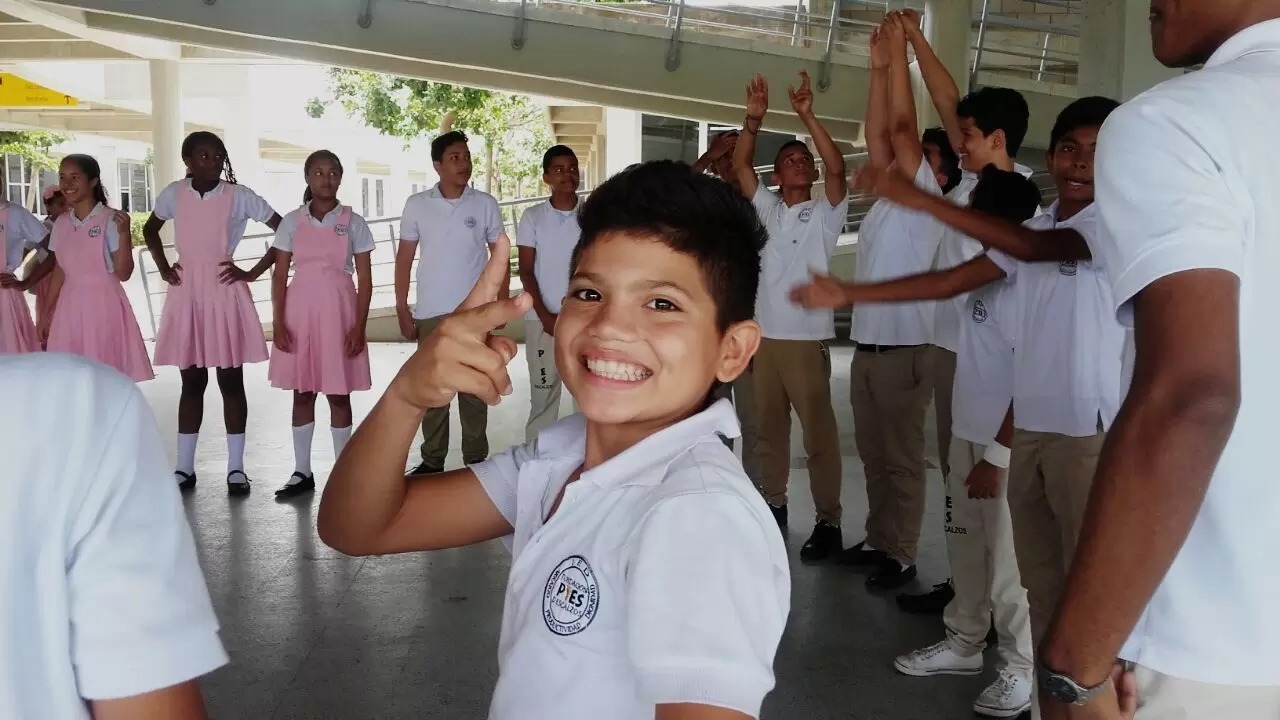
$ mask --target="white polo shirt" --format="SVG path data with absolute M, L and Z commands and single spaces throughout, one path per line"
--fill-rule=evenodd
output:
M 559 314 L 569 281 L 571 258 L 581 236 L 578 214 L 581 202 L 572 210 L 557 210 L 549 200 L 527 209 L 521 217 L 517 230 L 516 242 L 520 246 L 536 249 L 534 271 L 543 302 L 551 313 Z
M 0 213 L 7 211 L 7 220 L 2 220 L 0 230 L 5 235 L 5 247 L 0 247 L 0 252 L 3 252 L 3 266 L 0 266 L 0 272 L 11 272 L 21 265 L 26 250 L 40 243 L 48 235 L 49 230 L 44 223 L 20 205 L 5 201 L 0 201 Z M 1 219 L 6 215 L 0 214 Z
M 789 569 L 783 540 L 765 503 L 716 432 L 736 438 L 740 431 L 732 404 L 722 399 L 705 411 L 654 434 L 565 487 L 566 481 L 583 462 L 586 430 L 582 415 L 574 415 L 542 431 L 533 443 L 513 449 L 472 467 L 496 506 L 515 530 L 507 542 L 514 556 L 505 600 L 499 649 L 499 678 L 489 714 L 490 720 L 524 720 L 532 718 L 607 718 L 611 720 L 653 720 L 656 704 L 695 703 L 729 708 L 758 718 L 763 698 L 774 687 L 773 662 L 790 607 Z M 562 487 L 565 494 L 555 515 L 544 523 Z
M 960 327 L 969 307 L 968 293 L 936 302 L 933 344 L 953 352 L 958 352 Z M 960 265 L 984 252 L 984 246 L 976 240 L 945 225 L 936 264 L 937 269 L 949 269 Z M 964 170 L 960 183 L 945 196 L 957 206 L 966 207 L 970 205 L 972 193 L 979 181 L 979 175 Z M 1034 172 L 1028 167 L 1015 163 L 1014 171 L 1030 179 Z
M 969 293 L 969 310 L 960 329 L 952 404 L 953 414 L 952 433 L 957 438 L 985 446 L 991 443 L 1002 425 L 1014 392 L 1014 349 L 1020 317 L 1020 307 L 1012 280 L 1004 279 L 990 283 Z
M 1274 106 L 1280 95 L 1280 20 L 1255 25 L 1227 41 L 1199 71 L 1165 82 L 1117 110 L 1105 124 L 1099 139 L 1096 180 L 1103 231 L 1099 247 L 1115 287 L 1114 302 L 1122 322 L 1132 325 L 1131 300 L 1146 286 L 1168 275 L 1196 269 L 1221 269 L 1239 276 L 1241 404 L 1237 419 L 1190 535 L 1120 655 L 1164 674 L 1207 683 L 1262 686 L 1280 686 L 1280 616 L 1275 603 L 1280 594 L 1280 574 L 1275 571 L 1280 541 L 1275 529 L 1280 513 L 1280 484 L 1275 467 L 1275 411 L 1280 405 L 1280 383 L 1274 366 L 1280 354 L 1280 330 L 1275 314 L 1280 302 L 1280 148 L 1274 141 Z M 1195 342 L 1195 328 L 1188 328 L 1188 342 Z
M 167 221 L 175 219 L 179 203 L 179 194 L 183 192 L 191 193 L 201 202 L 208 202 L 226 192 L 233 192 L 231 215 L 227 226 L 228 240 L 228 253 L 234 255 L 236 249 L 244 236 L 249 220 L 254 220 L 266 224 L 276 213 L 269 203 L 247 186 L 222 181 L 210 191 L 202 195 L 192 187 L 190 178 L 173 182 L 165 187 L 157 197 L 152 212 L 157 218 Z
M 930 271 L 945 227 L 928 213 L 909 209 L 881 198 L 874 204 L 862 223 L 856 249 L 855 283 L 871 283 L 896 279 Z M 878 345 L 903 346 L 927 344 L 932 341 L 935 309 L 932 301 L 895 303 L 869 303 L 855 305 L 853 311 L 852 339 L 859 343 Z M 915 186 L 932 195 L 943 195 L 930 165 L 922 161 L 914 180 Z
M 0 395 L 7 409 L 0 416 L 0 523 L 4 537 L 0 549 L 0 697 L 0 718 L 89 719 L 83 699 L 113 699 L 146 693 L 197 678 L 227 663 L 217 635 L 218 627 L 198 562 L 192 537 L 153 413 L 132 381 L 104 366 L 77 356 L 37 353 L 0 356 Z
M 451 313 L 465 300 L 489 259 L 489 245 L 497 240 L 504 230 L 498 203 L 492 195 L 467 187 L 459 198 L 450 200 L 441 195 L 438 183 L 434 188 L 409 196 L 402 217 L 400 238 L 402 242 L 416 243 L 420 246 L 417 273 L 417 294 L 413 317 L 417 319 L 427 319 Z
M 310 211 L 310 202 L 301 207 L 290 212 L 283 218 L 274 238 L 272 246 L 280 250 L 292 253 L 294 248 L 294 237 L 301 222 L 309 222 L 312 227 L 334 228 L 346 208 L 340 204 L 318 221 Z M 339 233 L 345 233 L 348 239 L 348 256 L 345 267 L 347 274 L 354 273 L 354 255 L 374 251 L 375 241 L 367 222 L 361 215 L 352 211 L 350 226 Z
M 1020 327 L 1016 333 L 1014 385 L 1014 424 L 1018 429 L 1087 438 L 1111 427 L 1119 407 L 1124 331 L 1115 318 L 1112 290 L 1101 260 L 1029 263 L 1018 261 L 994 249 L 988 255 L 1015 283 L 1021 311 Z M 1097 205 L 1091 205 L 1068 220 L 1058 222 L 1056 202 L 1048 211 L 1023 224 L 1032 229 L 1072 228 L 1083 236 L 1091 249 L 1098 245 Z
M 823 340 L 835 337 L 833 310 L 808 310 L 792 302 L 789 296 L 793 288 L 809 281 L 812 271 L 829 273 L 829 258 L 834 251 L 848 214 L 848 198 L 833 206 L 824 194 L 788 208 L 778 193 L 771 192 L 761 183 L 753 198 L 753 204 L 769 235 L 761 257 L 762 266 L 757 303 L 757 318 L 765 338 L 784 340 Z

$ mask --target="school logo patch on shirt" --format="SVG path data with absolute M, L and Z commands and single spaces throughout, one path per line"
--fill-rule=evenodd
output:
M 469 229 L 474 229 L 477 225 L 477 220 L 473 217 L 468 217 L 465 221 L 465 226 Z
M 598 611 L 599 593 L 598 581 L 588 561 L 583 556 L 575 555 L 567 558 L 558 564 L 549 577 L 544 590 L 543 616 L 548 629 L 560 636 L 570 636 L 582 632 L 590 625 Z
M 989 314 L 982 300 L 977 300 L 974 304 L 972 315 L 973 321 L 980 324 L 985 322 L 989 318 Z
M 799 221 L 803 223 L 807 223 L 810 221 L 812 214 L 812 208 L 805 208 L 799 213 L 798 217 Z
M 347 235 L 349 231 L 349 226 L 341 224 L 336 224 L 335 229 L 336 235 L 343 236 Z
M 101 236 L 102 232 L 102 226 L 94 226 L 89 229 L 88 233 L 88 237 L 92 238 L 96 238 Z
M 1077 275 L 1077 261 L 1073 260 L 1060 262 L 1059 271 L 1062 276 L 1072 277 Z

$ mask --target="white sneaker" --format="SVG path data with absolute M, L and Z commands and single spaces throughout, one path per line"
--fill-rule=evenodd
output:
M 983 716 L 997 718 L 1014 718 L 1030 708 L 1032 703 L 1032 684 L 1030 678 L 1022 674 L 1012 672 L 1006 669 L 1001 669 L 996 680 L 984 690 L 973 706 L 974 712 Z
M 984 661 L 981 653 L 968 657 L 960 655 L 949 641 L 945 640 L 936 644 L 896 658 L 894 665 L 899 672 L 911 676 L 922 677 L 942 674 L 959 675 L 977 675 L 983 671 Z

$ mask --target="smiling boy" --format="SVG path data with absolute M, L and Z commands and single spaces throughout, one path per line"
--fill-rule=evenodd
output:
M 490 333 L 530 309 L 529 295 L 499 299 L 502 243 L 470 297 L 421 344 L 356 433 L 332 474 L 320 506 L 319 529 L 322 540 L 344 553 L 362 555 L 442 549 L 503 538 L 514 551 L 499 648 L 499 679 L 490 710 L 490 719 L 573 717 L 636 720 L 739 720 L 757 717 L 764 697 L 774 684 L 772 664 L 788 613 L 790 580 L 785 549 L 769 510 L 720 436 L 737 436 L 738 425 L 728 401 L 710 402 L 713 389 L 742 373 L 759 343 L 760 330 L 753 318 L 764 230 L 748 202 L 726 183 L 692 173 L 688 165 L 660 161 L 630 168 L 597 188 L 581 209 L 582 240 L 574 255 L 570 285 L 556 324 L 555 351 L 561 377 L 583 412 L 541 431 L 535 440 L 467 469 L 444 473 L 428 481 L 404 479 L 400 470 L 420 416 L 465 391 L 493 405 L 512 390 L 506 367 L 517 350 L 511 340 Z

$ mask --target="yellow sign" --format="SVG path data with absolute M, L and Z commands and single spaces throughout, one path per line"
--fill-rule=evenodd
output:
M 74 97 L 42 86 L 9 73 L 0 73 L 0 107 L 74 107 L 79 105 L 79 100 Z

